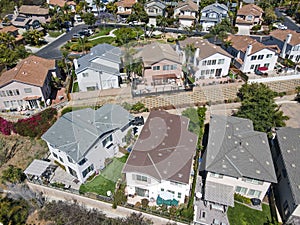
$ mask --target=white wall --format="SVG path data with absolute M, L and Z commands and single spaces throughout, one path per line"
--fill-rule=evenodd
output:
M 119 88 L 119 84 L 118 77 L 117 75 L 112 75 L 105 72 L 103 72 L 100 76 L 98 71 L 90 70 L 92 69 L 87 69 L 77 74 L 77 78 L 80 92 L 81 91 L 87 91 L 87 87 L 96 87 L 95 91 L 96 90 L 106 89 L 115 88 Z M 84 77 L 83 74 L 88 72 L 88 76 Z
M 192 20 L 183 19 L 179 19 L 179 21 L 182 27 L 189 27 L 193 25 L 194 21 L 195 20 L 190 19 Z
M 297 216 L 300 217 L 300 205 L 298 205 L 292 214 L 293 216 Z
M 209 171 L 207 175 L 206 181 L 209 181 L 222 184 L 234 186 L 234 190 L 237 186 L 248 188 L 247 192 L 251 189 L 259 191 L 261 191 L 261 194 L 259 198 L 262 201 L 270 185 L 270 183 L 268 182 L 263 182 L 263 184 L 262 185 L 258 184 L 254 184 L 243 181 L 242 178 L 235 178 L 227 176 L 223 176 L 223 178 L 217 178 L 210 176 L 211 174 Z M 252 196 L 250 196 L 246 193 L 245 197 L 252 198 L 254 197 Z
M 1 88 L 0 91 L 5 91 L 5 93 L 9 90 L 14 90 L 18 89 L 19 93 L 19 95 L 9 96 L 8 97 L 6 93 L 6 97 L 0 97 L 0 108 L 2 109 L 17 108 L 21 106 L 22 105 L 23 107 L 28 106 L 29 106 L 28 102 L 23 100 L 25 97 L 40 96 L 42 101 L 45 101 L 40 87 L 35 86 L 22 83 L 18 82 L 13 82 Z M 14 105 L 7 108 L 4 104 L 4 101 L 12 101 L 15 100 L 17 101 L 16 106 L 14 103 Z M 32 92 L 30 93 L 25 93 L 24 88 L 31 88 Z M 22 100 L 22 103 L 18 104 L 18 100 Z
M 109 61 L 111 60 L 106 60 L 102 58 L 97 58 L 93 60 L 92 59 L 91 63 L 95 63 L 100 64 L 99 66 L 100 68 L 102 64 L 103 65 L 110 67 L 117 68 L 119 69 L 119 64 L 115 62 Z
M 215 27 L 215 22 L 214 22 L 205 21 L 201 22 L 202 27 L 202 31 L 209 31 L 209 28 L 213 27 L 214 25 Z
M 135 187 L 144 188 L 142 189 L 147 189 L 149 193 L 149 197 L 144 197 L 150 199 L 154 197 L 155 201 L 158 195 L 162 188 L 166 192 L 167 190 L 174 191 L 174 193 L 173 197 L 181 203 L 184 203 L 185 196 L 189 196 L 190 186 L 191 185 L 185 184 L 181 184 L 164 180 L 160 182 L 154 178 L 144 174 L 136 173 L 126 173 L 126 179 L 128 194 L 135 194 Z M 146 182 L 141 181 L 133 180 L 133 176 L 137 175 L 135 174 L 143 175 L 141 176 L 146 176 L 148 181 Z M 181 198 L 178 198 L 178 192 L 181 193 Z
M 228 75 L 229 70 L 230 66 L 231 58 L 227 56 L 223 55 L 219 53 L 217 53 L 213 55 L 204 59 L 203 59 L 197 63 L 197 67 L 198 69 L 195 74 L 196 81 L 198 78 L 199 80 L 202 75 L 201 76 L 201 71 L 213 70 L 215 71 L 211 74 L 206 74 L 205 72 L 205 78 L 214 77 L 215 77 L 217 68 L 218 69 L 222 69 L 221 76 L 225 76 Z M 216 60 L 216 64 L 214 65 L 207 65 L 203 65 L 203 61 L 207 61 L 206 62 L 209 60 Z M 224 59 L 224 63 L 222 64 L 218 64 L 218 60 L 220 59 Z M 201 53 L 202 49 L 200 49 L 200 51 Z
M 259 65 L 259 67 L 263 67 L 265 64 L 269 63 L 269 68 L 266 72 L 274 70 L 275 65 L 277 61 L 278 57 L 274 52 L 268 49 L 263 49 L 253 54 L 251 54 L 247 56 L 245 56 L 244 61 L 244 62 L 241 68 L 240 68 L 242 72 L 249 72 L 254 73 L 255 71 L 255 65 Z M 272 57 L 270 58 L 266 58 L 267 54 L 272 54 Z M 253 56 L 255 56 L 258 58 L 255 60 L 251 60 L 252 55 Z M 258 57 L 259 55 L 263 55 L 263 59 L 259 60 Z M 251 69 L 251 65 L 254 65 L 253 69 L 252 67 Z
M 293 47 L 289 53 L 288 51 L 289 56 L 289 60 L 290 59 L 294 62 L 300 62 L 300 44 L 294 46 Z

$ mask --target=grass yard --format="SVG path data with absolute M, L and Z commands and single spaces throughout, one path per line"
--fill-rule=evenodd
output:
M 104 28 L 100 30 L 98 31 L 100 32 L 97 32 L 88 38 L 91 39 L 102 36 L 107 35 L 108 35 L 111 30 L 113 30 L 113 28 Z
M 121 171 L 128 156 L 129 155 L 126 155 L 120 158 L 114 158 L 112 162 L 97 176 L 91 181 L 88 181 L 84 184 L 80 186 L 80 192 L 82 193 L 91 192 L 106 196 L 108 191 L 114 192 L 116 183 L 118 179 L 122 177 Z
M 263 211 L 260 211 L 252 209 L 239 203 L 235 202 L 235 206 L 233 207 L 229 207 L 228 211 L 227 213 L 230 225 L 262 225 L 268 221 L 268 218 L 271 222 L 271 217 L 270 210 L 269 206 L 265 204 L 262 204 Z
M 92 45 L 93 46 L 97 46 L 95 45 L 106 43 L 110 44 L 114 42 L 115 40 L 115 38 L 113 37 L 102 37 L 94 40 L 92 40 L 87 43 L 91 43 Z

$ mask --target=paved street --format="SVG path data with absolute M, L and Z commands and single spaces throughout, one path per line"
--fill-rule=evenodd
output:
M 82 29 L 87 27 L 87 25 L 83 24 L 82 24 L 72 28 L 71 31 L 65 34 L 37 52 L 35 55 L 45 58 L 50 59 L 58 59 L 62 57 L 60 50 L 60 47 L 64 44 L 69 40 L 71 39 L 73 35 Z
M 111 204 L 99 201 L 85 197 L 70 193 L 35 184 L 31 183 L 28 182 L 28 185 L 33 191 L 38 192 L 42 192 L 46 199 L 52 201 L 52 200 L 59 201 L 59 200 L 72 202 L 76 200 L 76 202 L 85 206 L 88 208 L 95 208 L 100 210 L 109 217 L 114 218 L 121 217 L 125 217 L 131 214 L 131 213 L 135 211 L 133 210 L 118 206 L 117 209 L 113 209 Z M 167 219 L 152 215 L 144 213 L 142 213 L 145 217 L 152 220 L 155 225 L 163 225 L 169 222 L 174 222 Z M 185 225 L 182 223 L 178 223 L 177 221 L 177 225 Z
M 282 17 L 284 18 L 283 23 L 284 25 L 288 27 L 288 29 L 298 31 L 300 31 L 299 28 L 299 26 L 293 21 L 289 18 L 281 14 L 283 13 L 281 12 L 276 8 L 275 11 L 275 15 L 276 13 L 277 17 Z

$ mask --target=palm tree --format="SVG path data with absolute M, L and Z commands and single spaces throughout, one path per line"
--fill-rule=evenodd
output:
M 97 9 L 98 14 L 98 18 L 100 14 L 100 8 L 103 8 L 104 6 L 104 2 L 103 4 L 102 0 L 93 0 L 93 5 L 94 3 Z

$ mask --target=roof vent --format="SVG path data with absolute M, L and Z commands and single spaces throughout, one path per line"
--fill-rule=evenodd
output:
M 286 140 L 286 137 L 285 136 L 282 138 Z
M 234 155 L 231 157 L 234 159 L 238 158 Z
M 167 174 L 167 171 L 165 170 L 162 172 L 165 174 Z
M 132 158 L 135 159 L 136 157 L 136 155 L 133 155 Z
M 231 139 L 231 136 L 229 134 L 228 139 Z
M 158 153 L 158 156 L 162 156 L 162 153 Z
M 296 168 L 296 165 L 295 164 L 291 164 L 292 167 L 295 168 Z
M 269 165 L 270 165 L 269 161 L 266 161 L 266 164 Z
M 179 178 L 182 178 L 183 175 L 180 173 L 178 175 Z
M 255 160 L 253 158 L 249 158 L 249 161 L 252 162 Z
M 223 164 L 222 167 L 223 168 L 227 168 L 227 165 Z
M 163 141 L 162 145 L 165 146 L 165 143 Z
M 256 170 L 256 173 L 259 174 L 262 172 L 260 170 Z
M 288 150 L 287 149 L 287 153 L 290 153 L 292 151 Z
M 190 142 L 193 142 L 193 139 L 190 139 Z

